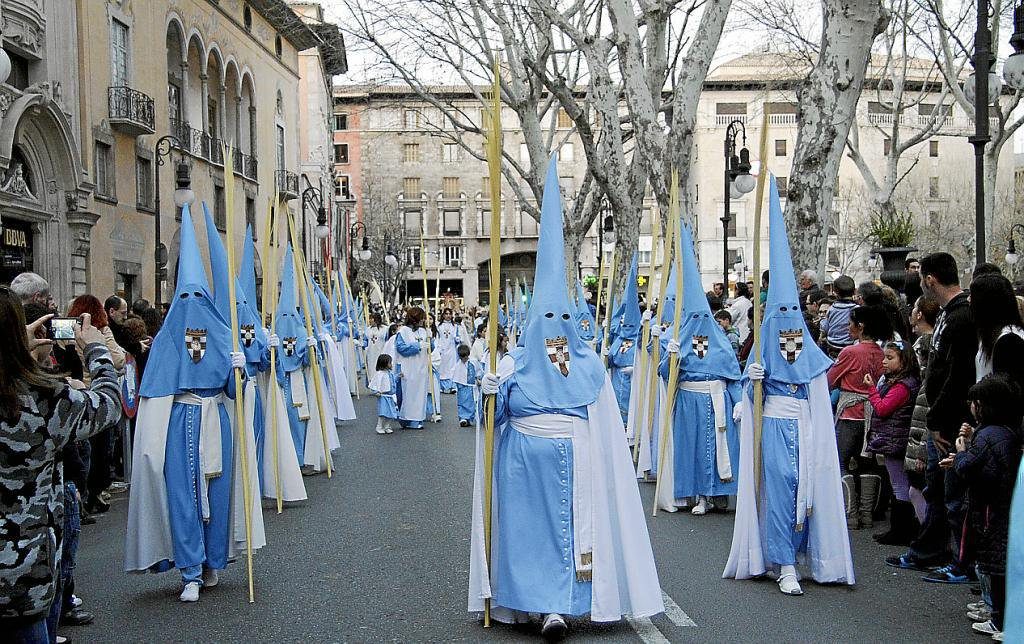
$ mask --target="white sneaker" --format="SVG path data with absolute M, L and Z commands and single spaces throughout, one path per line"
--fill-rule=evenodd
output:
M 218 570 L 204 568 L 202 575 L 203 587 L 211 588 L 216 586 L 219 582 L 219 575 Z
M 976 602 L 968 603 L 966 607 L 967 611 L 971 612 L 972 611 L 979 611 L 977 610 L 987 609 L 987 604 L 983 601 L 978 601 Z
M 199 582 L 194 582 L 194 581 L 186 584 L 179 598 L 183 602 L 197 602 L 199 598 L 199 591 L 200 587 Z
M 799 596 L 804 594 L 795 574 L 791 573 L 781 575 L 778 579 L 779 590 L 784 594 L 794 596 Z
M 547 614 L 544 620 L 541 631 L 542 636 L 549 641 L 558 641 L 562 639 L 566 636 L 568 629 L 567 625 L 563 617 L 557 613 Z
M 708 512 L 708 507 L 706 498 L 702 496 L 699 500 L 698 504 L 692 508 L 691 513 L 694 515 L 704 515 Z
M 381 426 L 377 426 L 375 430 L 376 434 L 384 434 L 388 432 L 385 428 Z
M 385 433 L 387 434 L 391 434 L 393 433 L 393 429 L 390 425 L 386 425 L 384 428 Z
M 1004 641 L 1004 634 L 1002 631 L 998 631 L 994 633 L 993 633 L 991 637 L 993 641 L 1002 642 Z
M 975 632 L 992 636 L 1000 632 L 994 625 L 994 623 L 990 620 L 987 621 L 973 624 L 972 628 Z
M 981 609 L 968 612 L 967 617 L 973 622 L 983 622 L 991 620 L 991 611 L 986 608 L 981 608 Z
M 436 414 L 432 416 L 432 422 L 439 423 L 442 421 L 442 416 L 438 414 Z

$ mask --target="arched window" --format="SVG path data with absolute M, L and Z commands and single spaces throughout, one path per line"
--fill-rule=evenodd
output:
M 246 31 L 251 32 L 252 28 L 252 15 L 251 8 L 246 4 L 243 10 L 243 20 Z
M 281 37 L 278 33 L 275 38 L 275 51 L 278 58 L 282 57 L 283 46 Z

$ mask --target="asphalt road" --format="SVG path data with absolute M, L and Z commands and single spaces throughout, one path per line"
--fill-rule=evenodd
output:
M 217 587 L 204 591 L 198 604 L 180 604 L 178 574 L 127 575 L 122 571 L 127 495 L 114 496 L 111 510 L 83 532 L 76 573 L 77 591 L 97 618 L 90 626 L 61 629 L 76 642 L 357 642 L 524 641 L 536 636 L 536 628 L 499 626 L 485 630 L 466 610 L 473 432 L 453 423 L 454 396 L 444 397 L 445 420 L 422 431 L 401 431 L 383 436 L 373 433 L 375 403 L 366 396 L 355 404 L 361 419 L 340 427 L 341 447 L 335 454 L 335 477 L 318 476 L 305 479 L 310 499 L 277 515 L 274 509 L 264 510 L 268 546 L 255 554 L 256 603 L 247 603 L 244 563 L 230 565 Z M 880 641 L 925 642 L 973 639 L 962 606 L 975 599 L 965 587 L 949 587 L 919 582 L 919 573 L 892 570 L 881 561 L 896 550 L 875 545 L 868 530 L 853 533 L 858 584 L 854 589 L 804 583 L 804 597 L 783 597 L 771 581 L 737 581 L 720 579 L 731 540 L 732 514 L 662 514 L 648 520 L 663 590 L 679 607 L 648 622 L 600 625 L 572 622 L 572 638 L 578 641 L 651 642 L 722 641 Z M 640 485 L 648 509 L 654 486 Z

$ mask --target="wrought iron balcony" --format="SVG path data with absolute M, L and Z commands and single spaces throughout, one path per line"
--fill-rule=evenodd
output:
M 108 109 L 111 126 L 127 134 L 134 136 L 153 134 L 155 130 L 155 119 L 154 100 L 144 93 L 126 86 L 113 86 L 108 88 Z
M 257 160 L 254 156 L 242 153 L 238 148 L 233 151 L 232 167 L 234 172 L 251 180 L 256 181 L 258 167 Z
M 216 165 L 224 165 L 223 153 L 221 140 L 205 132 L 191 127 L 187 122 L 170 119 L 171 131 L 179 140 L 182 151 L 206 160 Z
M 299 176 L 295 173 L 288 171 L 278 170 L 274 172 L 277 189 L 281 196 L 287 199 L 293 199 L 299 197 Z

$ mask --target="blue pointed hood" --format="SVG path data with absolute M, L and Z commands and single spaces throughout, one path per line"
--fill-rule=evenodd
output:
M 637 290 L 638 257 L 635 252 L 616 316 L 618 323 L 614 331 L 610 345 L 610 362 L 618 367 L 627 367 L 633 365 L 641 321 L 641 315 Z
M 675 295 L 677 275 L 676 263 L 670 260 L 670 272 L 668 281 L 665 289 L 658 301 L 658 316 L 659 320 L 662 325 L 671 325 L 674 313 Z
M 580 338 L 586 342 L 592 342 L 595 338 L 595 328 L 596 324 L 590 310 L 582 284 L 577 280 L 576 285 L 577 289 L 576 300 L 576 313 L 575 317 L 577 324 L 577 328 Z
M 258 299 L 257 295 L 255 264 L 255 246 L 251 226 L 247 225 L 245 237 L 243 245 L 243 251 L 239 268 L 238 280 L 244 292 L 244 297 L 256 310 Z
M 791 384 L 804 384 L 828 370 L 832 362 L 816 343 L 807 327 L 799 305 L 799 299 L 786 228 L 780 203 L 775 177 L 771 176 L 769 180 L 769 215 L 770 281 L 761 330 L 761 358 L 767 378 Z
M 210 294 L 209 286 L 197 243 L 190 208 L 186 204 L 182 213 L 176 289 L 168 312 L 150 350 L 148 365 L 157 365 L 145 371 L 139 394 L 148 398 L 163 397 L 194 389 L 220 389 L 226 384 L 230 371 L 230 327 L 218 311 Z
M 738 380 L 741 376 L 737 357 L 723 330 L 714 318 L 702 285 L 691 232 L 687 226 L 682 228 L 680 242 L 680 249 L 683 266 L 684 289 L 682 326 L 680 336 L 680 357 L 679 368 L 683 380 L 691 379 L 704 380 L 710 375 L 719 379 Z
M 275 333 L 280 337 L 281 345 L 277 353 L 278 360 L 286 372 L 291 372 L 301 368 L 307 350 L 306 329 L 297 302 L 293 253 L 290 243 L 286 248 L 281 275 L 280 294 L 276 314 Z
M 516 383 L 527 398 L 539 407 L 557 410 L 589 405 L 597 399 L 606 377 L 601 359 L 579 338 L 567 287 L 564 248 L 562 205 L 558 181 L 557 162 L 552 158 L 545 181 L 533 297 L 522 338 L 522 345 L 512 352 L 516 366 Z
M 254 364 L 261 363 L 264 350 L 267 344 L 268 339 L 264 331 L 255 306 L 255 299 L 249 300 L 239 280 L 235 279 L 235 291 L 239 330 L 239 347 L 246 357 L 247 363 Z M 208 247 L 214 284 L 214 302 L 219 314 L 230 326 L 231 314 L 230 307 L 229 270 L 227 253 L 205 201 L 203 207 L 205 219 Z

